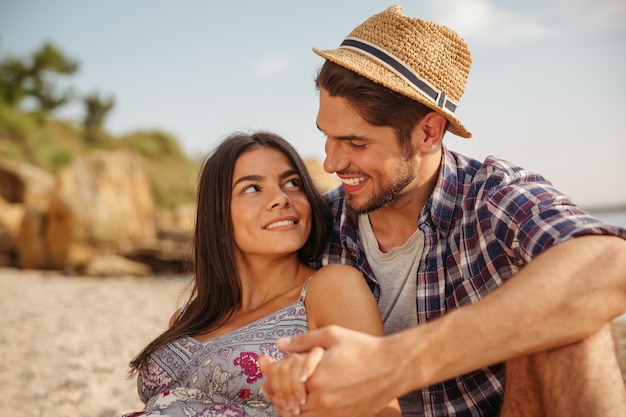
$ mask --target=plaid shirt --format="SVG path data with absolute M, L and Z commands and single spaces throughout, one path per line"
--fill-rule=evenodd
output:
M 545 179 L 502 160 L 490 157 L 483 162 L 473 160 L 444 148 L 439 179 L 432 195 L 417 219 L 418 228 L 424 233 L 424 247 L 417 273 L 416 315 L 418 324 L 433 320 L 458 307 L 473 303 L 500 286 L 534 258 L 554 245 L 572 238 L 587 235 L 616 235 L 626 239 L 626 230 L 605 224 L 574 205 Z M 502 363 L 421 389 L 425 416 L 498 416 L 503 391 L 504 371 Z M 330 263 L 343 263 L 360 269 L 377 299 L 380 290 L 366 257 L 358 232 L 356 216 L 345 208 L 343 187 L 339 186 L 325 195 L 334 214 L 334 228 L 329 246 L 314 267 Z

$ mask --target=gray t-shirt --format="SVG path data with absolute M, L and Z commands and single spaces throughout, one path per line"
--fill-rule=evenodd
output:
M 364 248 L 368 262 L 379 283 L 380 293 L 378 304 L 384 325 L 385 334 L 391 334 L 417 325 L 416 300 L 416 282 L 417 270 L 424 243 L 424 237 L 420 229 L 416 230 L 402 246 L 393 248 L 388 252 L 381 252 L 376 238 L 374 234 L 367 214 L 359 215 L 359 233 L 364 243 Z
M 367 214 L 359 215 L 359 234 L 364 244 L 364 248 L 368 262 L 379 283 L 380 293 L 378 305 L 383 321 L 385 335 L 391 334 L 417 325 L 416 299 L 417 291 L 416 285 L 417 270 L 424 245 L 424 235 L 418 228 L 401 247 L 392 248 L 389 252 L 381 252 Z M 406 394 L 398 399 L 401 407 L 403 417 L 423 415 L 423 406 L 420 391 L 414 391 Z

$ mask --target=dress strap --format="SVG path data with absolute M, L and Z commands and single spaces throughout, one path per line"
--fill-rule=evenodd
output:
M 306 293 L 310 282 L 313 277 L 313 275 L 311 275 L 307 280 L 303 286 L 299 299 L 300 302 L 304 302 L 306 297 Z

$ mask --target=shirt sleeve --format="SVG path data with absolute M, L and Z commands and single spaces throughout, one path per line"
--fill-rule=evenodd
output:
M 515 180 L 489 190 L 485 206 L 480 209 L 485 213 L 478 217 L 491 224 L 485 226 L 490 228 L 498 240 L 513 253 L 519 264 L 526 264 L 543 252 L 553 246 L 573 238 L 590 235 L 606 235 L 617 236 L 626 239 L 626 230 L 616 226 L 609 225 L 594 217 L 571 202 L 569 198 L 557 190 L 547 181 L 533 181 Z

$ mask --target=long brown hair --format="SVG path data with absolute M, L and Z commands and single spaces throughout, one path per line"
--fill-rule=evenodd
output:
M 320 69 L 315 81 L 316 88 L 325 90 L 331 95 L 345 98 L 356 112 L 369 123 L 376 126 L 389 126 L 394 128 L 400 145 L 404 152 L 406 157 L 412 157 L 413 150 L 410 144 L 411 134 L 415 126 L 422 118 L 433 110 L 414 100 L 374 82 L 333 62 L 327 60 Z
M 130 363 L 131 376 L 146 363 L 150 355 L 162 346 L 172 341 L 188 335 L 195 335 L 221 327 L 241 301 L 241 284 L 234 256 L 235 242 L 230 208 L 232 179 L 235 164 L 241 155 L 256 148 L 270 148 L 278 150 L 287 157 L 301 178 L 301 186 L 311 206 L 311 232 L 305 244 L 297 253 L 301 262 L 308 262 L 319 256 L 327 245 L 332 221 L 328 205 L 322 198 L 298 153 L 286 140 L 270 132 L 241 133 L 237 132 L 224 139 L 205 160 L 199 178 L 195 232 L 193 242 L 193 256 L 194 282 L 190 297 L 175 323 L 142 350 Z

